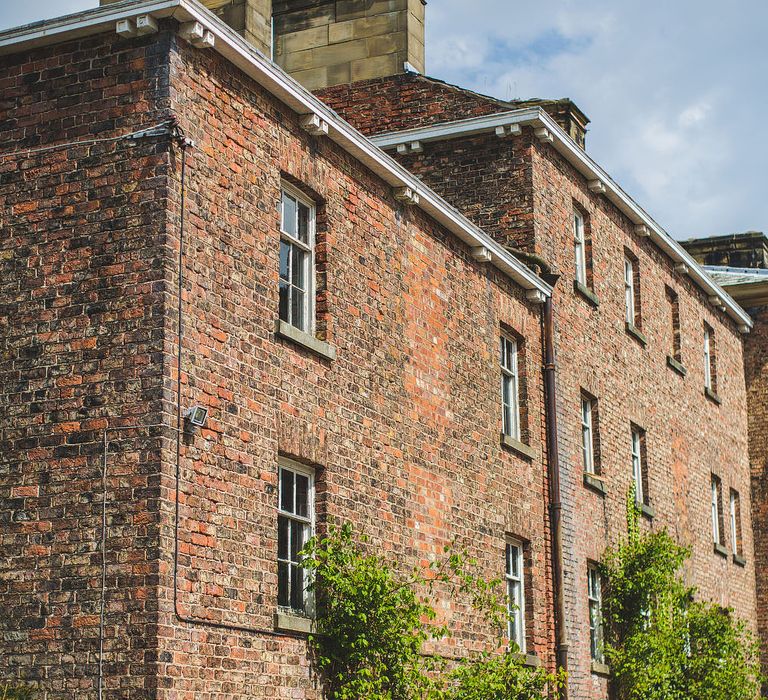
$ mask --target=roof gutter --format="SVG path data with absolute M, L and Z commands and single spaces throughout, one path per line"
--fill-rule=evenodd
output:
M 712 279 L 683 247 L 676 241 L 643 209 L 582 149 L 572 140 L 550 115 L 539 107 L 522 109 L 373 136 L 370 140 L 383 149 L 391 149 L 404 144 L 421 143 L 465 137 L 485 133 L 495 133 L 504 138 L 520 133 L 520 127 L 527 126 L 545 130 L 538 137 L 543 141 L 550 144 L 588 180 L 593 191 L 603 195 L 610 201 L 637 227 L 645 227 L 641 230 L 677 265 L 705 292 L 716 307 L 721 307 L 738 326 L 740 331 L 746 333 L 752 328 L 752 321 L 748 314 Z
M 114 30 L 117 21 L 151 13 L 154 18 L 173 17 L 181 22 L 198 21 L 213 34 L 215 40 L 213 49 L 300 115 L 315 115 L 326 124 L 328 137 L 391 186 L 398 188 L 408 188 L 413 192 L 412 203 L 471 247 L 474 259 L 492 264 L 526 290 L 528 299 L 540 304 L 552 294 L 552 287 L 408 171 L 340 117 L 207 9 L 194 0 L 143 0 L 113 4 L 49 21 L 41 22 L 0 33 L 0 55 L 29 49 Z

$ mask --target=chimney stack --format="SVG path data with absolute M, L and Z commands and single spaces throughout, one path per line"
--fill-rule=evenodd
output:
M 276 62 L 306 87 L 313 90 L 340 84 L 400 74 L 409 70 L 424 73 L 424 28 L 425 0 L 273 0 L 274 56 Z

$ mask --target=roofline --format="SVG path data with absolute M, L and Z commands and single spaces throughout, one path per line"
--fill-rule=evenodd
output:
M 761 275 L 764 279 L 746 282 L 735 282 L 732 284 L 725 283 L 721 284 L 735 300 L 741 303 L 745 303 L 760 306 L 768 304 L 768 270 L 765 275 Z M 750 273 L 749 268 L 742 268 L 736 269 L 717 266 L 705 266 L 704 269 L 712 273 L 716 273 L 722 276 L 733 275 L 734 279 Z
M 552 146 L 590 182 L 597 181 L 604 186 L 604 196 L 610 201 L 636 225 L 647 227 L 650 239 L 676 263 L 685 265 L 688 275 L 708 296 L 720 299 L 728 315 L 746 332 L 754 325 L 750 317 L 718 284 L 714 282 L 688 252 L 676 241 L 605 172 L 585 151 L 576 144 L 547 112 L 540 108 L 533 107 L 443 123 L 412 129 L 382 134 L 371 137 L 371 141 L 385 150 L 404 143 L 437 141 L 493 132 L 500 127 L 519 125 L 546 129 L 552 137 Z
M 416 206 L 471 247 L 481 249 L 484 258 L 533 295 L 532 300 L 539 301 L 552 296 L 552 287 L 486 233 L 472 223 L 458 211 L 282 70 L 212 13 L 194 0 L 141 0 L 110 5 L 52 20 L 0 32 L 0 55 L 17 52 L 114 30 L 116 21 L 149 14 L 156 18 L 172 17 L 181 22 L 199 21 L 215 36 L 214 50 L 252 78 L 269 92 L 300 115 L 315 114 L 328 125 L 328 137 L 391 186 L 409 188 L 419 197 Z

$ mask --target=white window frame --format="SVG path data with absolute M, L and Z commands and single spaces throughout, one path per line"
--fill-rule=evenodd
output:
M 643 480 L 642 445 L 642 430 L 633 426 L 631 430 L 631 442 L 632 470 L 633 482 L 635 486 L 635 499 L 637 504 L 641 506 L 645 503 L 645 496 Z
M 500 337 L 501 394 L 503 418 L 502 429 L 504 434 L 518 441 L 521 439 L 520 416 L 519 350 L 517 340 L 503 333 Z
M 711 341 L 711 332 L 709 327 L 705 326 L 704 331 L 704 378 L 705 388 L 711 391 L 712 389 L 712 364 Z
M 521 653 L 526 653 L 526 624 L 525 567 L 524 544 L 518 540 L 508 539 L 506 543 L 506 565 L 505 576 L 507 587 L 508 635 L 510 642 L 516 643 Z M 512 563 L 516 564 L 517 574 Z
M 740 497 L 738 492 L 731 488 L 729 494 L 730 523 L 731 529 L 732 552 L 736 555 L 741 555 L 738 538 L 739 523 L 737 521 L 739 520 L 737 512 L 737 500 L 740 507 Z
M 574 253 L 575 258 L 576 280 L 582 285 L 587 286 L 587 257 L 585 233 L 585 224 L 584 217 L 578 212 L 574 210 L 573 219 Z
M 604 632 L 602 608 L 602 584 L 599 569 L 594 564 L 588 564 L 587 574 L 588 572 L 588 606 L 590 637 L 590 653 L 592 660 L 598 663 L 604 663 Z
M 624 260 L 624 275 L 625 297 L 625 319 L 628 324 L 636 327 L 636 304 L 635 297 L 636 293 L 635 286 L 635 262 L 625 255 Z
M 594 437 L 593 416 L 594 400 L 582 394 L 580 399 L 581 403 L 581 417 L 582 447 L 583 465 L 585 473 L 590 474 L 596 474 L 595 468 L 594 449 Z
M 722 546 L 722 535 L 720 523 L 720 503 L 722 483 L 719 477 L 713 474 L 711 477 L 711 504 L 712 526 L 712 531 L 714 544 Z
M 278 461 L 278 478 L 277 501 L 278 525 L 278 541 L 280 536 L 279 527 L 279 518 L 283 517 L 306 528 L 304 544 L 315 534 L 315 473 L 313 469 L 288 458 L 280 457 Z M 302 516 L 282 509 L 282 475 L 285 470 L 290 472 L 308 477 L 309 482 L 307 496 L 307 516 Z M 305 569 L 305 586 L 302 597 L 303 609 L 295 608 L 290 605 L 279 605 L 280 608 L 294 614 L 309 616 L 314 616 L 314 602 L 311 591 L 307 590 L 308 574 Z M 288 599 L 291 599 L 291 579 L 290 575 L 291 565 L 296 563 L 291 560 L 289 550 L 288 559 L 280 559 L 278 546 L 278 564 L 283 563 L 287 564 L 289 569 L 288 586 L 289 584 Z M 294 484 L 294 512 L 295 510 L 295 481 Z M 278 590 L 280 585 L 278 576 Z M 290 537 L 288 545 L 290 550 Z
M 315 253 L 316 231 L 316 205 L 296 188 L 287 183 L 282 183 L 279 209 L 280 213 L 280 242 L 302 251 L 306 253 L 304 263 L 304 276 L 306 287 L 304 291 L 304 302 L 302 306 L 305 322 L 303 329 L 292 317 L 293 293 L 289 294 L 287 318 L 280 316 L 281 320 L 308 334 L 314 334 L 315 330 Z M 298 233 L 298 205 L 296 209 L 296 220 L 295 224 L 296 236 L 285 231 L 285 195 L 308 208 L 307 235 L 307 242 L 300 241 Z M 291 292 L 294 288 L 291 269 L 293 257 L 292 253 L 289 259 L 288 281 Z

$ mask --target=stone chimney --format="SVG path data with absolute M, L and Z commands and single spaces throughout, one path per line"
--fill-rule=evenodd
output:
M 424 30 L 425 0 L 273 0 L 274 58 L 277 63 L 306 87 L 313 90 L 340 84 L 399 74 L 412 70 L 424 73 Z
M 700 263 L 705 265 L 747 268 L 768 269 L 768 240 L 763 232 L 749 231 L 745 233 L 732 234 L 706 238 L 692 239 L 682 242 L 687 251 Z

